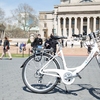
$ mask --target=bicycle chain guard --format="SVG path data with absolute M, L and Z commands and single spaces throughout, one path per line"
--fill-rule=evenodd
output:
M 62 80 L 64 84 L 69 85 L 70 85 L 75 81 L 75 77 L 74 79 L 73 75 L 71 71 L 68 71 L 64 73 L 63 76 Z

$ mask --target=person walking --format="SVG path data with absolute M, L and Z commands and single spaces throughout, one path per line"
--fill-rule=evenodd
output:
M 55 34 L 51 33 L 50 37 L 49 37 L 45 40 L 44 47 L 46 49 L 51 49 L 52 48 L 53 49 L 52 54 L 55 55 L 58 50 L 57 44 L 58 44 L 57 40 L 54 38 L 58 37 L 53 35 Z
M 0 58 L 1 60 L 6 53 L 7 52 L 8 52 L 9 58 L 9 60 L 12 60 L 12 57 L 10 51 L 10 45 L 9 41 L 7 37 L 6 36 L 3 44 L 3 51 L 1 57 Z
M 64 41 L 65 40 L 61 39 L 62 45 L 63 48 L 64 46 Z
M 19 47 L 20 53 L 23 51 L 23 42 L 22 42 Z
M 51 48 L 50 41 L 49 39 L 51 38 L 47 38 L 45 41 L 44 46 L 45 49 L 50 49 Z
M 80 48 L 84 47 L 83 46 L 83 42 L 81 40 L 80 42 Z
M 88 44 L 88 47 L 87 51 L 88 49 L 88 54 L 90 54 L 92 49 L 90 44 L 89 46 Z
M 71 40 L 71 47 L 72 49 L 74 45 L 74 41 L 72 40 Z
M 43 41 L 40 34 L 37 35 L 37 36 L 31 44 L 32 47 L 37 48 L 40 46 L 42 46 L 43 42 Z
M 54 48 L 53 49 L 53 50 L 54 56 L 58 50 L 58 41 L 54 38 L 57 36 L 54 36 L 53 32 L 50 36 L 50 40 L 49 38 L 50 43 L 50 47 Z
M 66 45 L 67 48 L 67 40 L 65 45 Z
M 37 36 L 31 44 L 31 46 L 33 50 L 32 51 L 37 49 L 35 48 L 37 48 L 41 49 L 42 47 L 43 41 L 40 34 L 37 35 Z M 37 50 L 38 54 L 40 51 L 41 50 Z

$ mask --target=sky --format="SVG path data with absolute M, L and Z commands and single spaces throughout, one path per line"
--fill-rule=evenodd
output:
M 18 6 L 18 5 L 26 3 L 27 4 L 33 8 L 36 12 L 38 15 L 39 11 L 50 11 L 54 10 L 54 5 L 59 5 L 60 4 L 60 0 L 0 0 L 0 8 L 2 8 L 4 10 L 5 14 L 7 17 L 11 16 L 11 10 L 13 10 L 19 7 Z

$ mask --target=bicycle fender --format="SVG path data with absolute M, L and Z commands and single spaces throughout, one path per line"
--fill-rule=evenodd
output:
M 31 56 L 27 58 L 21 66 L 20 68 L 23 68 L 27 61 L 27 60 L 31 58 Z
M 24 64 L 25 63 L 23 63 L 20 68 L 23 68 Z

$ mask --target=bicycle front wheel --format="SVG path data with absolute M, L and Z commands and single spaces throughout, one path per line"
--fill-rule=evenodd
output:
M 39 93 L 44 93 L 48 92 L 54 88 L 57 84 L 59 82 L 59 78 L 53 76 L 42 74 L 39 73 L 39 69 L 50 59 L 50 55 L 49 54 L 45 54 L 45 52 L 42 57 L 41 61 L 38 62 L 34 60 L 34 56 L 29 57 L 29 60 L 28 58 L 26 62 L 23 66 L 22 74 L 22 78 L 24 83 L 28 88 L 29 89 L 34 92 Z M 48 68 L 51 69 L 60 69 L 59 65 L 56 60 L 57 59 L 54 59 L 48 64 Z

